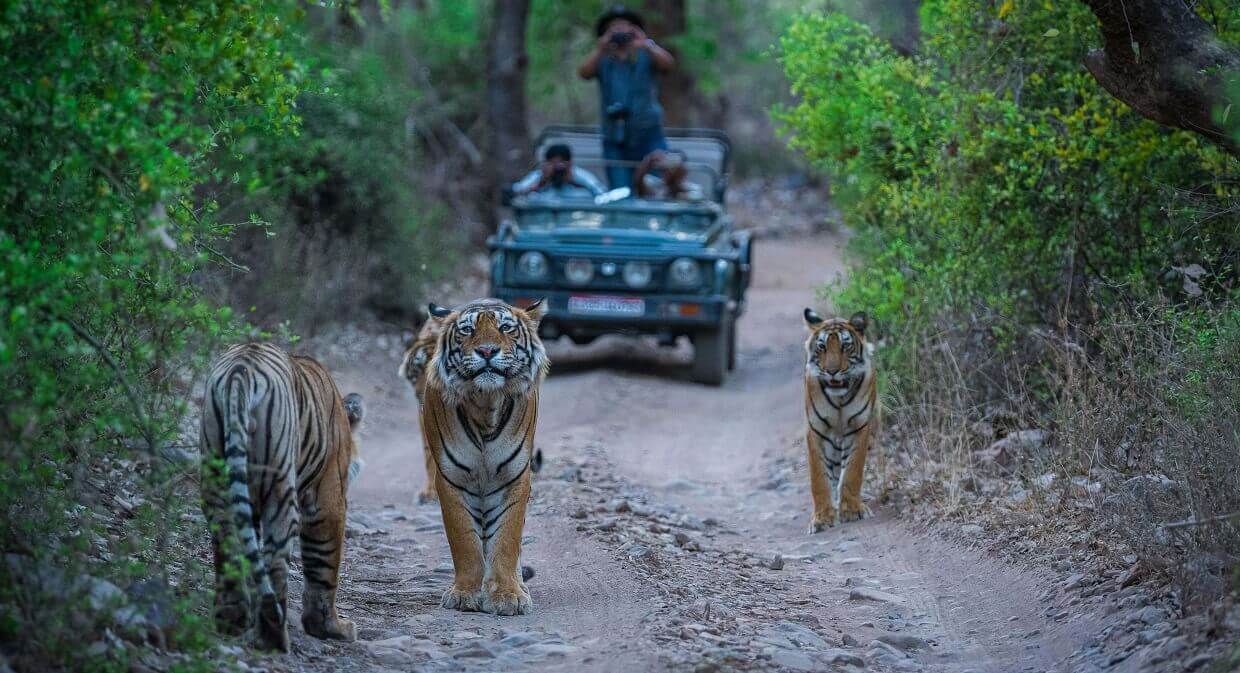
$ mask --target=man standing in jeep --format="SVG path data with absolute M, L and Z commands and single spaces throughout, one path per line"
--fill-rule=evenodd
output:
M 635 163 L 631 165 L 609 165 L 606 171 L 611 189 L 631 186 L 634 165 L 655 150 L 667 150 L 667 143 L 663 130 L 663 112 L 659 103 L 655 72 L 669 70 L 676 64 L 673 56 L 645 35 L 643 18 L 621 5 L 616 5 L 602 16 L 596 24 L 597 46 L 579 67 L 578 73 L 585 80 L 597 78 L 599 83 L 604 159 Z

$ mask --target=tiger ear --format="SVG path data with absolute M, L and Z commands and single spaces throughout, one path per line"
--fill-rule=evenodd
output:
M 523 309 L 526 315 L 537 325 L 546 314 L 546 301 L 544 297 L 535 301 Z
M 849 320 L 850 325 L 862 335 L 864 336 L 869 322 L 869 318 L 865 312 L 857 312 L 852 315 Z
M 432 302 L 428 304 L 428 312 L 430 316 L 438 318 L 445 318 L 452 314 L 452 309 L 442 307 Z
M 824 321 L 823 318 L 816 313 L 812 308 L 806 308 L 804 311 L 804 319 L 808 326 L 812 327 Z

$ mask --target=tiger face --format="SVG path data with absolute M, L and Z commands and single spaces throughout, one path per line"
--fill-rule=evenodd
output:
M 864 334 L 868 321 L 866 314 L 862 312 L 856 313 L 847 320 L 838 318 L 824 319 L 808 307 L 804 314 L 810 333 L 806 343 L 806 375 L 818 381 L 825 393 L 830 396 L 845 396 L 861 384 L 871 368 L 869 360 L 870 356 Z
M 502 393 L 511 396 L 525 395 L 545 374 L 549 363 L 544 347 L 538 336 L 538 323 L 543 314 L 543 302 L 539 301 L 523 310 L 493 299 L 473 301 L 454 312 L 432 305 L 431 312 L 443 319 L 444 329 L 434 356 L 434 365 L 439 379 L 446 391 L 465 395 Z

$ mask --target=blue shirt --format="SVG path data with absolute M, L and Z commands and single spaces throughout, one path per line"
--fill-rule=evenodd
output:
M 611 138 L 616 123 L 606 112 L 615 103 L 622 103 L 628 112 L 626 119 L 626 139 L 643 135 L 645 131 L 663 127 L 663 110 L 658 101 L 657 83 L 652 57 L 646 49 L 638 48 L 626 58 L 620 59 L 605 54 L 599 61 L 596 75 L 600 86 L 600 108 L 604 137 Z

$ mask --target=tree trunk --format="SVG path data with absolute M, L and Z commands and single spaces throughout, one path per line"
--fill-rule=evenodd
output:
M 1083 0 L 1099 20 L 1104 43 L 1103 48 L 1091 51 L 1085 58 L 1085 66 L 1102 87 L 1141 115 L 1161 124 L 1198 133 L 1236 156 L 1240 156 L 1240 148 L 1226 128 L 1215 121 L 1215 111 L 1230 109 L 1227 85 L 1235 86 L 1240 75 L 1240 51 L 1221 42 L 1208 24 L 1181 0 Z
M 492 23 L 487 48 L 487 64 L 486 115 L 490 133 L 489 154 L 490 152 L 493 193 L 506 183 L 514 181 L 529 169 L 532 163 L 525 93 L 525 73 L 528 62 L 525 46 L 526 25 L 529 12 L 529 0 L 494 0 L 492 11 Z
M 660 90 L 660 101 L 665 111 L 665 126 L 691 126 L 697 123 L 696 106 L 696 81 L 683 62 L 680 53 L 671 44 L 676 37 L 687 33 L 687 0 L 645 0 L 643 13 L 646 23 L 646 33 L 677 58 L 676 68 L 661 75 Z

